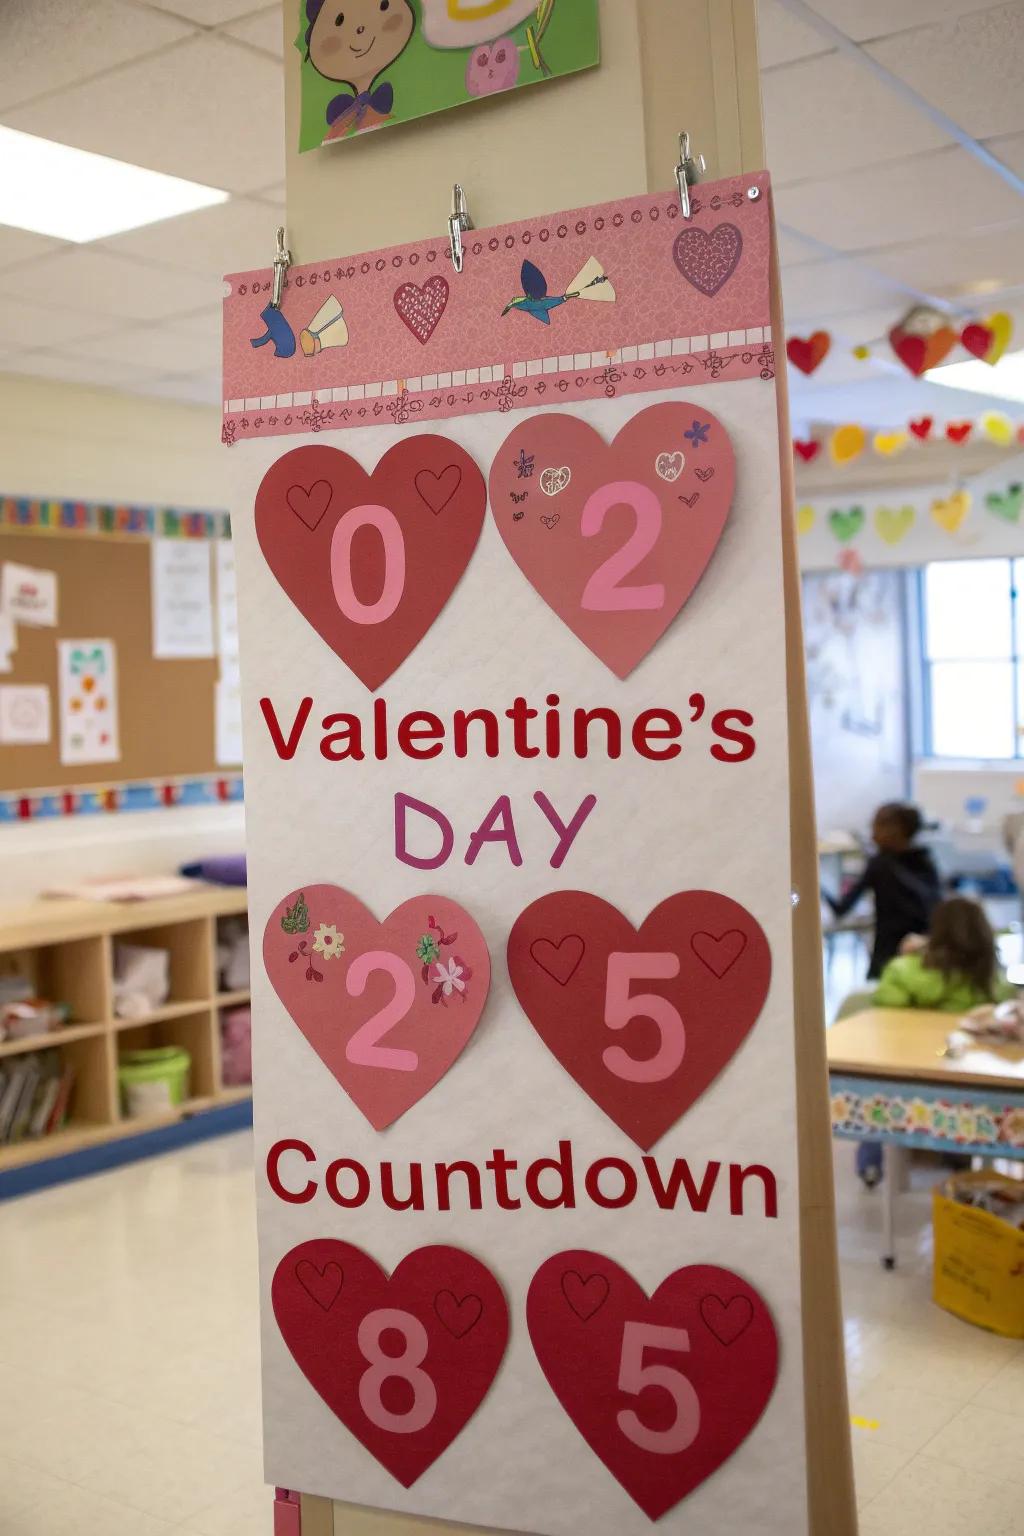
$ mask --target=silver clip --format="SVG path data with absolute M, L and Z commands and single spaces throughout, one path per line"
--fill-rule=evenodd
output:
M 282 301 L 285 281 L 286 276 L 292 260 L 290 251 L 285 247 L 285 231 L 284 226 L 279 226 L 276 231 L 276 252 L 273 263 L 273 283 L 270 304 L 273 309 L 280 309 Z
M 681 211 L 684 219 L 690 219 L 691 213 L 690 187 L 697 183 L 706 170 L 706 162 L 702 154 L 694 158 L 690 152 L 690 138 L 688 132 L 682 131 L 679 137 L 679 157 L 675 172 L 679 193 Z
M 452 195 L 452 211 L 448 221 L 448 225 L 451 259 L 456 272 L 461 274 L 464 264 L 464 254 L 462 236 L 464 232 L 473 228 L 464 191 L 460 184 L 454 184 Z

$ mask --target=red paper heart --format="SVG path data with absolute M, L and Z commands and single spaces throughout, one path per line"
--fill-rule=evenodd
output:
M 725 1068 L 757 1020 L 768 992 L 772 962 L 766 936 L 752 915 L 734 900 L 713 891 L 675 893 L 656 907 L 637 930 L 606 900 L 582 891 L 558 891 L 539 898 L 518 917 L 508 938 L 508 971 L 519 1002 L 548 1048 L 592 1100 L 641 1147 L 648 1150 L 689 1108 Z M 549 969 L 551 951 L 559 952 L 572 936 L 582 945 L 581 956 L 564 982 Z
M 539 594 L 579 639 L 619 677 L 626 677 L 658 641 L 692 594 L 720 542 L 732 501 L 735 478 L 734 454 L 726 429 L 703 405 L 671 402 L 640 409 L 609 444 L 587 423 L 565 414 L 542 414 L 522 421 L 498 449 L 490 475 L 491 510 L 508 550 Z M 667 481 L 657 470 L 665 454 L 684 453 L 687 471 L 697 465 L 717 471 L 701 495 L 699 517 L 682 515 L 678 502 L 683 480 Z M 525 518 L 517 521 L 515 513 L 525 509 L 513 499 L 526 491 Z M 519 467 L 532 459 L 536 471 L 523 479 Z
M 991 349 L 995 339 L 994 332 L 987 326 L 979 322 L 973 322 L 964 327 L 960 339 L 963 346 L 976 357 L 983 360 Z
M 464 571 L 478 539 L 486 506 L 486 488 L 477 466 L 462 448 L 441 436 L 408 437 L 387 451 L 371 476 L 348 454 L 324 445 L 304 445 L 285 454 L 266 472 L 256 496 L 256 529 L 261 549 L 276 579 L 304 617 L 368 688 L 375 689 L 406 659 L 435 621 Z
M 957 342 L 957 333 L 943 325 L 927 335 L 907 332 L 897 325 L 889 333 L 890 343 L 896 355 L 915 377 L 919 377 L 929 369 L 937 367 Z
M 955 444 L 961 444 L 970 436 L 972 429 L 972 422 L 963 422 L 959 423 L 948 423 L 946 427 L 946 437 Z
M 831 344 L 831 338 L 828 332 L 818 330 L 810 338 L 792 337 L 787 341 L 787 355 L 791 363 L 807 375 L 813 374 L 828 354 Z
M 527 1323 L 537 1358 L 553 1392 L 587 1444 L 653 1522 L 677 1505 L 728 1460 L 756 1427 L 772 1395 L 778 1371 L 778 1339 L 773 1319 L 760 1293 L 735 1273 L 711 1265 L 695 1265 L 672 1272 L 649 1298 L 629 1273 L 603 1254 L 570 1250 L 548 1259 L 535 1274 L 527 1298 Z M 587 1287 L 600 1279 L 606 1287 L 604 1300 L 585 1316 L 575 1304 L 567 1280 Z
M 272 1282 L 272 1308 L 284 1341 L 306 1379 L 339 1420 L 398 1482 L 409 1488 L 457 1437 L 485 1398 L 506 1350 L 509 1312 L 502 1290 L 488 1268 L 459 1248 L 440 1246 L 424 1247 L 405 1256 L 389 1278 L 372 1257 L 350 1243 L 324 1238 L 305 1242 L 284 1256 Z M 344 1282 L 327 1308 L 310 1294 L 302 1276 L 334 1267 L 343 1272 Z
M 814 440 L 794 440 L 794 448 L 796 452 L 804 462 L 810 463 L 816 458 L 821 449 L 821 442 Z
M 391 1124 L 428 1093 L 455 1062 L 476 1029 L 490 984 L 490 961 L 484 937 L 466 910 L 445 898 L 426 896 L 406 900 L 380 924 L 354 894 L 324 883 L 291 894 L 275 908 L 265 928 L 263 952 L 267 973 L 276 993 L 307 1041 L 362 1113 L 378 1131 Z M 305 907 L 305 928 L 296 928 L 300 903 Z
M 934 423 L 932 416 L 924 416 L 909 423 L 910 430 L 917 439 L 924 441 L 929 437 Z
M 403 283 L 395 292 L 393 299 L 395 309 L 405 325 L 422 345 L 429 341 L 445 311 L 449 298 L 449 284 L 443 276 L 435 275 L 420 286 L 412 282 Z
M 676 265 L 682 276 L 700 292 L 709 297 L 716 295 L 733 274 L 740 260 L 743 244 L 742 233 L 736 225 L 724 221 L 708 231 L 692 224 L 679 232 L 674 243 L 673 254 Z

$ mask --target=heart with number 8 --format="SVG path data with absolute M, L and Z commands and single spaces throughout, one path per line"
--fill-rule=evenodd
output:
M 649 1298 L 628 1272 L 602 1254 L 578 1250 L 555 1254 L 536 1272 L 527 1297 L 527 1322 L 535 1353 L 551 1388 L 584 1440 L 650 1519 L 655 1522 L 714 1473 L 754 1430 L 773 1392 L 778 1370 L 778 1339 L 772 1315 L 757 1290 L 733 1272 L 706 1264 L 675 1270 Z
M 508 1340 L 508 1307 L 500 1286 L 487 1266 L 460 1249 L 444 1246 L 424 1247 L 405 1256 L 389 1277 L 371 1256 L 348 1242 L 324 1238 L 305 1242 L 284 1255 L 272 1281 L 272 1308 L 284 1342 L 300 1370 L 331 1411 L 400 1484 L 409 1488 L 461 1432 L 488 1392 L 503 1357 Z
M 637 411 L 609 445 L 593 426 L 562 413 L 534 415 L 517 426 L 496 453 L 489 478 L 491 510 L 507 549 L 540 596 L 570 630 L 619 677 L 625 678 L 651 650 L 693 594 L 722 537 L 735 489 L 734 453 L 724 425 L 703 406 L 670 401 Z M 553 531 L 542 524 L 541 514 L 548 511 L 537 474 L 551 464 L 569 472 L 557 499 L 560 526 Z M 686 462 L 680 475 L 668 481 L 656 469 L 674 454 Z M 696 515 L 688 512 L 695 491 L 700 496 Z M 714 471 L 697 480 L 697 469 Z
M 273 988 L 307 1042 L 376 1131 L 385 1129 L 428 1093 L 456 1061 L 479 1023 L 490 985 L 490 960 L 484 936 L 464 907 L 431 894 L 406 900 L 381 923 L 352 893 L 330 884 L 315 884 L 293 892 L 277 905 L 266 925 L 263 946 L 264 963 Z
M 517 919 L 508 938 L 507 959 L 511 981 L 521 1006 L 553 1055 L 599 1108 L 646 1151 L 691 1107 L 729 1063 L 760 1016 L 770 984 L 771 954 L 765 934 L 749 910 L 720 893 L 694 890 L 673 894 L 653 910 L 637 930 L 618 909 L 602 898 L 583 891 L 558 891 L 537 899 Z

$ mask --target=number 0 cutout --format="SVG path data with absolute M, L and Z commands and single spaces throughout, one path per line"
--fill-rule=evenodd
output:
M 406 577 L 405 541 L 397 518 L 387 507 L 371 504 L 353 508 L 340 519 L 334 531 L 331 543 L 331 579 L 336 600 L 343 615 L 354 623 L 367 626 L 383 623 L 395 613 L 403 595 Z M 384 577 L 381 592 L 376 602 L 366 605 L 356 596 L 352 578 L 352 547 L 355 534 L 364 527 L 376 530 L 382 543 L 384 559 Z

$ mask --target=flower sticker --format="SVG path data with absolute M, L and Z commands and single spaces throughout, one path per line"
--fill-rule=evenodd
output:
M 340 957 L 345 951 L 344 935 L 339 933 L 335 925 L 331 924 L 319 924 L 313 938 L 313 950 L 327 960 Z
M 305 901 L 304 892 L 300 892 L 292 906 L 286 908 L 285 914 L 281 920 L 281 925 L 284 932 L 290 934 L 306 932 L 309 927 L 309 914 L 307 905 Z
M 447 1006 L 447 1000 L 456 995 L 464 1002 L 467 995 L 467 985 L 473 974 L 472 970 L 460 956 L 454 955 L 445 960 L 442 956 L 442 950 L 451 948 L 457 940 L 458 933 L 446 934 L 431 914 L 427 921 L 428 932 L 422 935 L 416 946 L 416 954 L 421 963 L 421 978 L 424 983 L 432 988 L 431 1003 Z
M 455 993 L 465 996 L 467 971 L 457 957 L 453 957 L 445 964 L 439 962 L 436 967 L 435 978 L 444 998 L 449 998 Z
M 685 439 L 691 442 L 694 449 L 698 449 L 702 444 L 706 445 L 708 441 L 708 435 L 710 431 L 710 423 L 704 423 L 694 420 L 691 428 L 683 434 Z
M 438 959 L 440 955 L 440 949 L 438 941 L 429 933 L 422 936 L 418 942 L 416 948 L 417 958 L 426 966 Z

